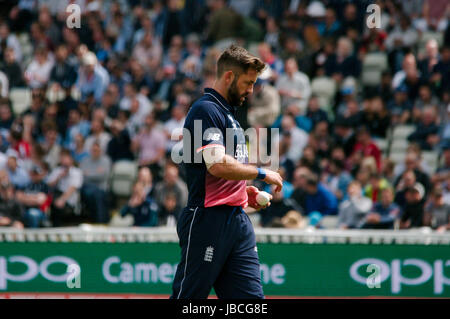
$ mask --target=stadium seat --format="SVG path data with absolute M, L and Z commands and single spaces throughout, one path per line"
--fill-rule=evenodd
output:
M 28 109 L 31 103 L 31 90 L 28 88 L 12 88 L 9 94 L 9 97 L 11 101 L 14 114 L 18 115 L 23 113 L 24 111 Z
M 366 55 L 363 61 L 362 70 L 362 74 L 361 78 L 363 86 L 377 86 L 380 84 L 382 72 L 386 70 L 388 67 L 387 57 L 385 53 L 370 53 Z
M 405 139 L 412 133 L 415 131 L 415 127 L 412 125 L 399 125 L 395 127 L 392 134 L 392 140 Z
M 335 81 L 329 77 L 321 76 L 323 77 L 318 77 L 313 80 L 311 84 L 312 93 L 318 96 L 320 107 L 332 115 L 332 107 L 334 103 L 334 97 L 337 89 Z
M 425 161 L 432 171 L 433 173 L 435 170 L 438 166 L 438 162 L 439 156 L 438 152 L 434 151 L 426 151 L 422 152 L 422 157 L 424 161 Z
M 389 144 L 387 139 L 374 139 L 374 141 L 375 143 L 382 152 L 384 155 L 387 152 Z
M 391 151 L 388 158 L 391 159 L 394 163 L 399 164 L 403 163 L 405 159 L 406 153 L 404 152 L 393 152 Z
M 137 175 L 138 166 L 136 162 L 126 160 L 122 160 L 115 163 L 112 168 L 111 178 L 110 183 L 110 187 L 113 194 L 119 196 L 125 197 L 126 196 L 130 196 L 132 192 L 132 187 Z
M 390 147 L 390 151 L 391 153 L 394 152 L 406 152 L 407 149 L 409 144 L 408 140 L 404 139 L 394 139 Z
M 320 225 L 327 229 L 336 229 L 338 225 L 338 216 L 324 216 L 321 220 Z

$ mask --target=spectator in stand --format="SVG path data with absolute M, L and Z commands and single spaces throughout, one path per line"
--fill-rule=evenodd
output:
M 443 189 L 438 185 L 433 191 L 429 202 L 425 208 L 424 221 L 424 225 L 428 225 L 435 229 L 439 232 L 444 232 L 450 230 L 450 203 L 446 203 L 444 199 L 443 193 Z
M 352 157 L 354 157 L 356 153 L 361 152 L 364 157 L 373 157 L 376 162 L 377 169 L 380 170 L 381 166 L 381 152 L 376 144 L 372 140 L 369 130 L 363 126 L 358 129 L 357 134 L 357 141 L 355 145 L 353 150 Z
M 79 206 L 79 191 L 83 183 L 83 175 L 81 170 L 74 166 L 74 162 L 69 150 L 63 149 L 60 154 L 60 165 L 51 172 L 47 179 L 47 183 L 51 187 L 52 191 L 53 200 L 51 208 L 51 216 L 52 225 L 55 227 L 77 224 L 77 220 L 75 213 Z
M 138 171 L 137 182 L 141 183 L 144 187 L 145 192 L 146 196 L 151 196 L 153 197 L 154 190 L 153 177 L 151 172 L 149 168 L 147 167 L 141 167 Z
M 47 85 L 50 78 L 50 75 L 54 65 L 53 57 L 50 57 L 48 52 L 45 47 L 38 47 L 35 52 L 34 58 L 32 62 L 28 66 L 25 72 L 24 77 L 28 85 L 32 88 L 41 88 Z
M 106 223 L 110 220 L 108 202 L 108 183 L 109 173 L 111 170 L 111 161 L 102 151 L 99 141 L 94 141 L 91 147 L 90 154 L 81 161 L 80 165 L 83 175 L 83 184 L 80 191 L 81 199 L 84 204 L 91 220 L 96 223 Z
M 419 87 L 419 92 L 417 100 L 415 102 L 413 110 L 413 119 L 412 119 L 414 123 L 419 123 L 421 114 L 426 106 L 435 106 L 439 105 L 439 101 L 438 99 L 433 93 L 429 84 L 425 83 Z
M 58 142 L 59 137 L 56 125 L 52 122 L 48 121 L 43 121 L 42 126 L 43 133 L 43 137 L 39 144 L 43 150 L 45 155 L 44 159 L 49 165 L 51 169 L 55 168 L 58 164 L 61 150 L 61 147 Z
M 131 150 L 131 140 L 128 131 L 120 120 L 113 120 L 111 124 L 110 129 L 112 137 L 108 143 L 107 148 L 107 154 L 113 163 L 120 160 L 134 160 L 134 156 Z
M 380 138 L 386 138 L 391 119 L 382 99 L 378 95 L 368 102 L 368 106 L 362 113 L 362 124 L 369 128 L 370 133 L 373 137 Z
M 325 63 L 325 67 L 326 75 L 333 78 L 338 84 L 342 83 L 345 78 L 349 76 L 357 78 L 359 77 L 361 70 L 361 64 L 357 57 L 354 54 L 354 50 L 352 41 L 346 37 L 342 37 L 338 39 L 336 50 L 336 53 L 330 56 Z
M 261 218 L 260 222 L 262 227 L 272 227 L 291 211 L 294 211 L 300 214 L 303 212 L 301 207 L 291 198 L 285 198 L 283 192 L 275 192 L 275 187 L 271 186 L 271 193 L 273 197 L 271 200 L 271 205 L 259 211 Z
M 363 192 L 364 190 L 364 195 L 372 200 L 374 204 L 378 202 L 382 199 L 382 194 L 384 190 L 391 187 L 391 186 L 387 180 L 387 179 L 383 177 L 380 173 L 376 172 L 371 174 L 369 183 L 364 187 Z
M 307 193 L 306 190 L 306 186 L 307 176 L 312 172 L 306 167 L 299 166 L 294 172 L 293 181 L 293 185 L 294 189 L 292 194 L 290 198 L 294 200 L 295 201 L 297 205 L 301 207 L 303 211 L 305 206 Z
M 294 105 L 299 109 L 302 116 L 306 111 L 308 101 L 311 94 L 311 90 L 309 77 L 303 72 L 299 71 L 297 61 L 293 58 L 288 58 L 285 63 L 285 73 L 279 77 L 276 83 L 276 88 L 277 88 L 281 98 L 281 107 L 283 112 L 287 106 Z
M 178 105 L 172 108 L 172 115 L 170 119 L 164 124 L 164 128 L 166 136 L 168 140 L 167 148 L 167 152 L 171 152 L 173 147 L 180 141 L 182 140 L 184 123 L 186 116 L 185 108 L 181 105 Z
M 430 77 L 430 84 L 437 88 L 438 94 L 442 95 L 446 92 L 450 92 L 450 44 L 445 44 L 441 50 L 441 57 L 437 64 L 433 67 L 433 71 Z
M 339 206 L 338 223 L 338 227 L 342 229 L 347 229 L 360 228 L 364 223 L 366 216 L 369 212 L 372 207 L 372 202 L 367 198 L 362 195 L 361 184 L 357 181 L 352 181 L 348 187 L 348 194 L 349 198 L 343 201 Z
M 119 214 L 123 217 L 127 215 L 132 215 L 134 219 L 133 226 L 153 227 L 158 225 L 158 207 L 155 201 L 150 197 L 146 195 L 145 187 L 142 183 L 136 182 L 133 187 L 133 191 L 130 199 L 126 205 L 122 207 Z
M 271 70 L 267 73 L 270 73 L 269 82 L 273 82 L 277 80 L 278 76 L 282 73 L 283 73 L 284 65 L 283 61 L 278 58 L 272 51 L 272 49 L 268 43 L 264 43 L 259 44 L 258 49 L 258 54 L 262 61 L 268 65 L 268 70 Z
M 7 99 L 0 99 L 0 129 L 7 131 L 10 129 L 15 119 L 12 109 L 11 105 Z
M 157 126 L 153 113 L 149 113 L 145 118 L 144 125 L 140 132 L 132 141 L 132 146 L 131 144 L 132 151 L 138 154 L 138 161 L 140 166 L 148 166 L 152 172 L 154 177 L 157 182 L 160 178 L 161 165 L 160 162 L 164 157 L 166 149 L 166 137 L 162 129 Z
M 346 157 L 350 157 L 353 152 L 356 142 L 356 137 L 353 129 L 350 123 L 344 118 L 340 117 L 335 120 L 334 127 L 334 136 L 333 134 L 334 141 L 334 145 L 342 147 Z
M 407 92 L 407 87 L 404 85 L 399 85 L 395 90 L 394 96 L 393 100 L 390 101 L 388 105 L 388 109 L 392 118 L 392 124 L 396 125 L 397 124 L 405 124 L 411 120 L 412 113 L 413 107 L 408 97 Z
M 98 65 L 97 59 L 94 53 L 90 52 L 86 52 L 82 57 L 81 65 L 78 71 L 78 78 L 76 82 L 76 86 L 80 91 L 82 100 L 85 101 L 89 95 L 93 95 L 95 101 L 99 103 L 109 83 L 109 78 L 108 74 L 104 74 L 105 70 Z
M 280 155 L 285 155 L 289 159 L 295 163 L 301 158 L 302 152 L 308 141 L 308 136 L 306 132 L 298 127 L 296 125 L 294 117 L 286 114 L 282 116 L 281 127 L 282 130 L 279 142 L 280 148 Z
M 421 117 L 421 122 L 417 125 L 416 130 L 412 134 L 407 137 L 409 141 L 418 143 L 422 150 L 432 150 L 439 142 L 439 127 L 437 123 L 436 111 L 434 107 L 430 106 L 424 108 Z
M 22 229 L 24 228 L 24 215 L 23 208 L 15 198 L 14 192 L 14 187 L 9 181 L 8 175 L 4 171 L 0 171 L 0 226 L 4 226 Z
M 387 49 L 391 52 L 398 52 L 398 57 L 402 49 L 406 48 L 411 47 L 415 45 L 418 39 L 418 33 L 411 24 L 410 18 L 406 15 L 402 14 L 400 18 L 396 23 L 394 28 L 389 34 L 386 40 L 386 45 Z
M 96 142 L 98 142 L 101 148 L 102 154 L 105 154 L 108 144 L 111 139 L 111 135 L 107 132 L 105 130 L 103 121 L 99 119 L 93 119 L 92 123 L 91 124 L 91 131 L 90 135 L 86 138 L 85 145 L 85 150 L 89 152 L 92 148 L 92 145 Z
M 209 24 L 207 27 L 207 42 L 215 43 L 221 40 L 233 39 L 239 35 L 239 32 L 242 25 L 242 17 L 236 12 L 232 9 L 228 7 L 225 0 L 215 0 L 210 2 L 211 15 L 210 17 Z
M 163 207 L 166 200 L 165 196 L 167 193 L 171 193 L 175 194 L 176 199 L 176 203 L 175 208 L 172 209 L 171 212 L 176 219 L 178 219 L 178 215 L 185 206 L 187 202 L 188 192 L 186 184 L 179 178 L 179 172 L 178 167 L 173 164 L 169 163 L 165 165 L 164 175 L 164 179 L 155 185 L 154 194 L 156 202 L 159 207 Z M 165 221 L 168 216 L 161 213 L 160 216 L 162 216 Z
M 448 141 L 443 147 L 442 149 L 443 153 L 442 152 L 443 161 L 442 165 L 437 168 L 436 173 L 437 174 L 433 175 L 432 180 L 435 184 L 443 183 L 446 179 L 450 177 L 450 141 Z
M 307 194 L 305 202 L 305 213 L 308 214 L 312 212 L 316 211 L 324 215 L 337 215 L 337 199 L 335 195 L 330 191 L 321 183 L 320 183 L 317 174 L 312 173 L 307 177 L 306 186 L 306 190 Z
M 88 120 L 82 119 L 80 109 L 73 109 L 69 111 L 66 134 L 64 142 L 64 146 L 69 149 L 74 150 L 76 137 L 79 133 L 85 139 L 89 134 L 90 128 L 90 124 Z
M 373 205 L 373 209 L 371 211 L 366 217 L 362 228 L 379 229 L 393 229 L 395 221 L 399 218 L 401 212 L 399 206 L 393 202 L 394 196 L 394 192 L 392 188 L 388 187 L 383 189 L 381 193 L 381 200 Z
M 400 226 L 401 229 L 411 228 L 422 227 L 424 220 L 424 200 L 425 190 L 422 184 L 416 182 L 413 187 L 406 188 L 405 198 L 406 202 L 402 212 Z
M 326 178 L 326 185 L 329 185 L 330 190 L 332 191 L 338 200 L 338 202 L 342 202 L 343 200 L 347 199 L 348 195 L 347 192 L 348 186 L 352 179 L 351 175 L 345 170 L 345 165 L 344 161 L 335 159 L 330 162 L 329 169 L 329 174 Z
M 49 82 L 50 86 L 56 85 L 65 88 L 70 88 L 74 85 L 77 78 L 77 74 L 75 69 L 72 65 L 67 62 L 67 59 L 69 54 L 67 46 L 62 44 L 57 47 L 55 58 L 55 63 L 51 71 L 50 76 Z
M 312 95 L 309 100 L 307 112 L 306 113 L 306 117 L 307 117 L 311 120 L 313 128 L 314 128 L 316 124 L 323 121 L 328 122 L 328 117 L 327 112 L 326 112 L 320 108 L 319 100 L 317 96 L 316 95 Z
M 0 58 L 1 56 L 3 61 L 6 49 L 6 48 L 10 48 L 14 51 L 14 55 L 18 63 L 22 62 L 22 51 L 20 43 L 15 34 L 11 32 L 10 28 L 7 22 L 5 21 L 0 24 Z
M 30 180 L 28 172 L 22 167 L 18 164 L 19 158 L 18 154 L 14 149 L 10 149 L 6 152 L 7 158 L 8 156 L 7 162 L 7 166 L 6 170 L 8 174 L 11 184 L 16 188 L 25 188 L 29 184 Z
M 269 128 L 278 116 L 280 112 L 280 97 L 278 91 L 271 85 L 265 80 L 258 78 L 254 86 L 254 90 L 253 94 L 249 98 L 249 107 L 247 115 L 249 125 L 256 128 L 263 127 Z
M 79 133 L 75 135 L 74 142 L 74 150 L 71 151 L 74 160 L 77 165 L 81 163 L 83 159 L 89 156 L 89 152 L 85 150 L 85 140 L 82 134 Z
M 18 60 L 16 58 L 14 49 L 10 47 L 7 47 L 4 52 L 3 59 L 0 63 L 0 70 L 5 73 L 8 79 L 9 83 L 9 88 L 11 89 L 17 87 L 21 87 L 25 85 L 25 83 L 22 70 Z
M 16 200 L 25 208 L 24 221 L 25 226 L 29 228 L 33 228 L 46 227 L 50 226 L 48 216 L 50 212 L 49 209 L 51 204 L 52 198 L 50 194 L 48 185 L 43 181 L 48 173 L 46 165 L 40 166 L 35 164 L 30 171 L 30 182 L 25 188 L 16 190 Z
M 421 75 L 425 81 L 429 80 L 435 66 L 438 64 L 440 59 L 439 54 L 439 46 L 437 40 L 433 38 L 428 40 L 425 46 L 425 55 L 418 63 L 418 68 L 420 71 Z

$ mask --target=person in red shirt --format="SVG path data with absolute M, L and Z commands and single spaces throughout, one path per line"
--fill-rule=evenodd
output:
M 380 171 L 381 167 L 381 152 L 377 145 L 373 142 L 369 132 L 366 127 L 360 127 L 357 132 L 357 141 L 355 145 L 353 150 L 352 157 L 353 157 L 358 153 L 362 153 L 364 157 L 374 157 L 377 166 L 377 170 Z

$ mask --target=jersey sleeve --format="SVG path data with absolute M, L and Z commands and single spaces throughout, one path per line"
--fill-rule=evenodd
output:
M 224 136 L 225 132 L 226 124 L 225 119 L 223 115 L 217 108 L 214 104 L 210 103 L 202 103 L 198 108 L 194 118 L 194 137 L 201 133 L 201 139 L 202 141 L 201 146 L 196 147 L 195 152 L 198 153 L 208 148 L 221 147 L 225 148 Z

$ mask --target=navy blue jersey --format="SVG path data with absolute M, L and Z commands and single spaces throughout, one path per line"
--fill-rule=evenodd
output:
M 206 88 L 204 95 L 193 104 L 185 120 L 184 128 L 190 132 L 190 136 L 183 135 L 183 145 L 184 163 L 186 170 L 186 179 L 189 192 L 188 205 L 192 207 L 196 206 L 207 207 L 222 205 L 247 207 L 248 198 L 246 191 L 246 181 L 233 181 L 215 177 L 208 172 L 202 156 L 202 151 L 207 148 L 214 147 L 221 147 L 226 148 L 226 153 L 232 156 L 242 163 L 248 163 L 248 153 L 244 134 L 242 129 L 235 117 L 235 109 L 214 89 Z M 199 136 L 196 140 L 196 130 Z M 227 137 L 227 128 L 229 133 Z

